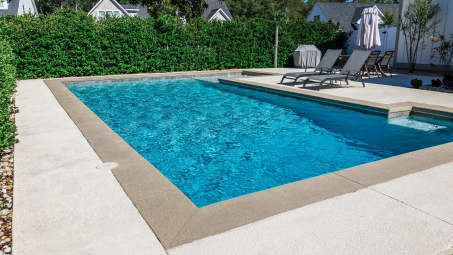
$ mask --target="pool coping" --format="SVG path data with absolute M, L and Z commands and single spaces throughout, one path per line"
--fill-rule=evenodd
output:
M 153 74 L 51 79 L 43 80 L 60 104 L 74 122 L 103 162 L 119 162 L 119 167 L 112 169 L 113 174 L 166 250 L 258 221 L 278 214 L 384 182 L 450 162 L 453 157 L 453 143 L 448 143 L 341 170 L 245 195 L 198 208 L 158 170 L 131 147 L 64 86 L 62 82 L 100 80 L 109 80 L 166 77 L 180 78 L 184 76 L 221 74 L 241 72 L 254 75 L 283 75 L 273 73 L 236 69 L 219 71 Z M 318 93 L 313 91 L 273 86 L 244 80 L 240 78 L 227 78 L 221 80 L 233 85 L 246 86 L 289 95 L 323 101 L 348 107 L 358 108 L 392 114 L 406 112 L 443 118 L 453 118 L 453 108 L 443 107 L 409 102 L 386 105 Z

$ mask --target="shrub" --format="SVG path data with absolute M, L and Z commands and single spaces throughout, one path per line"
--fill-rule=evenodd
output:
M 415 78 L 411 80 L 411 84 L 413 88 L 420 88 L 423 84 L 422 80 L 420 80 Z
M 442 81 L 440 79 L 434 80 L 433 78 L 432 82 L 432 86 L 435 87 L 440 87 L 442 85 Z
M 105 75 L 127 73 L 203 70 L 238 68 L 254 68 L 273 67 L 274 38 L 276 22 L 262 19 L 252 19 L 245 21 L 210 22 L 200 18 L 192 19 L 184 26 L 180 20 L 170 16 L 163 16 L 156 18 L 122 17 L 118 18 L 108 17 L 99 21 L 86 13 L 69 10 L 60 10 L 51 14 L 38 16 L 24 15 L 19 16 L 7 15 L 0 16 L 0 38 L 6 35 L 10 36 L 14 52 L 17 56 L 17 71 L 19 79 L 76 76 Z M 339 30 L 339 25 L 331 22 L 316 22 L 299 20 L 284 22 L 279 33 L 279 48 L 278 67 L 293 66 L 293 53 L 299 43 L 314 44 L 323 52 L 330 48 L 344 49 L 349 36 Z
M 14 56 L 11 45 L 5 40 L 0 40 L 0 110 L 0 151 L 7 149 L 12 147 L 13 143 L 19 141 L 15 138 L 17 134 L 17 129 L 14 122 L 10 116 L 18 110 L 14 105 L 14 101 L 11 97 L 16 86 L 16 69 L 14 65 Z
M 445 76 L 444 74 L 444 77 L 442 81 L 445 85 L 448 81 L 453 81 L 453 76 L 451 75 L 446 74 Z

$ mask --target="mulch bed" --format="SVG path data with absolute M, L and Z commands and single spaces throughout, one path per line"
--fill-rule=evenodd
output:
M 408 73 L 410 72 L 406 69 L 396 69 L 392 68 L 392 73 L 399 74 L 405 74 L 416 75 L 425 76 L 438 77 L 442 77 L 442 72 L 436 71 L 430 71 L 416 70 L 415 69 L 413 73 Z

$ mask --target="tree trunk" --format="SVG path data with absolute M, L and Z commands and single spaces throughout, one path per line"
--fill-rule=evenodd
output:
M 75 10 L 78 11 L 78 0 L 75 0 Z
M 413 63 L 409 63 L 409 73 L 413 73 L 415 68 L 415 65 L 417 64 Z
M 63 9 L 63 0 L 60 0 L 60 9 Z

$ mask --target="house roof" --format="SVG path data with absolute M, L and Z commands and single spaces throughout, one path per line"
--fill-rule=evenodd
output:
M 203 13 L 202 17 L 208 20 L 214 16 L 218 11 L 223 12 L 222 14 L 227 16 L 229 19 L 233 19 L 225 2 L 220 2 L 220 0 L 204 0 L 209 6 Z M 120 4 L 114 0 L 109 0 L 114 4 L 124 13 L 128 16 L 132 16 L 125 9 L 134 9 L 138 10 L 137 15 L 142 18 L 150 17 L 146 6 L 139 5 L 125 4 Z M 109 1 L 107 0 L 99 0 L 95 6 L 87 13 L 90 14 L 97 8 L 102 1 Z M 20 0 L 12 0 L 17 2 Z
M 95 11 L 100 4 L 104 1 L 109 1 L 115 5 L 123 14 L 127 16 L 131 16 L 117 1 L 113 0 L 99 0 L 96 4 L 88 13 L 89 15 L 94 11 Z
M 331 19 L 335 23 L 340 22 L 340 27 L 343 27 L 345 31 L 356 30 L 355 26 L 353 24 L 361 18 L 361 14 L 364 8 L 372 7 L 375 6 L 382 12 L 383 9 L 389 8 L 395 10 L 397 13 L 399 10 L 399 4 L 392 4 L 358 3 L 351 3 L 329 2 L 317 2 L 317 4 L 327 19 Z
M 209 6 L 204 12 L 202 15 L 203 18 L 208 20 L 219 10 L 217 9 L 222 9 L 222 11 L 230 18 L 228 19 L 232 19 L 232 16 L 226 4 L 226 2 L 222 2 L 219 0 L 204 0 Z
M 217 13 L 219 13 L 227 20 L 231 20 L 231 18 L 224 12 L 222 8 L 217 8 L 219 9 L 215 9 L 211 11 L 211 12 L 206 19 L 209 21 L 210 20 L 214 17 L 215 17 Z
M 12 0 L 9 2 L 8 9 L 0 9 L 0 16 L 4 14 L 16 14 L 18 13 L 19 5 L 20 0 Z
M 137 16 L 143 18 L 149 17 L 149 12 L 148 14 L 147 7 L 145 6 L 139 5 L 125 4 L 121 4 L 122 7 L 127 10 L 130 9 L 138 9 Z

